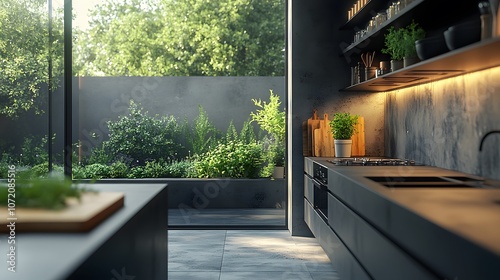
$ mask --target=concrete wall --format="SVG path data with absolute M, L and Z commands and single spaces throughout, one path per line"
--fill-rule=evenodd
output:
M 174 115 L 180 122 L 185 118 L 191 123 L 199 114 L 199 104 L 206 112 L 210 121 L 220 130 L 225 133 L 231 120 L 237 129 L 241 129 L 243 122 L 250 118 L 250 112 L 255 111 L 257 107 L 252 103 L 252 98 L 258 99 L 269 100 L 269 90 L 280 96 L 284 107 L 284 77 L 89 77 L 76 80 L 79 112 L 78 138 L 84 146 L 94 146 L 99 144 L 90 135 L 95 134 L 100 135 L 99 139 L 107 139 L 108 132 L 106 123 L 110 120 L 117 120 L 119 115 L 127 115 L 130 100 L 140 104 L 151 115 Z M 83 151 L 88 151 L 88 147 L 84 147 Z
M 352 33 L 338 30 L 345 21 L 347 6 L 353 4 L 348 1 L 338 1 L 316 0 L 308 1 L 288 0 L 288 24 L 287 43 L 288 59 L 287 63 L 288 123 L 288 204 L 289 208 L 288 225 L 293 235 L 311 235 L 304 221 L 303 183 L 304 169 L 302 151 L 302 123 L 312 116 L 313 109 L 317 109 L 319 115 L 348 111 L 365 117 L 366 122 L 365 126 L 367 150 L 367 154 L 377 156 L 384 155 L 384 110 L 385 94 L 375 94 L 347 93 L 338 90 L 349 85 L 350 79 L 350 58 L 339 55 L 342 48 L 352 40 Z
M 198 105 L 202 105 L 208 116 L 215 126 L 223 132 L 227 130 L 230 121 L 233 120 L 237 130 L 241 129 L 242 123 L 250 117 L 250 112 L 255 111 L 257 107 L 252 102 L 252 98 L 268 100 L 270 88 L 279 96 L 285 109 L 285 82 L 284 77 L 80 77 L 73 80 L 74 107 L 74 139 L 81 140 L 86 150 L 100 143 L 103 139 L 107 139 L 108 132 L 106 123 L 110 120 L 117 120 L 118 116 L 127 114 L 130 100 L 140 103 L 150 115 L 172 115 L 183 121 L 184 117 L 191 121 L 197 117 L 199 112 Z M 21 143 L 28 133 L 41 136 L 47 134 L 48 120 L 47 115 L 37 115 L 29 113 L 15 121 L 5 118 L 0 118 L 0 142 L 9 145 L 15 145 Z M 62 91 L 56 91 L 53 96 L 53 125 L 56 138 L 54 151 L 62 151 L 63 119 L 63 104 Z M 98 141 L 91 137 L 91 133 L 100 136 Z
M 479 149 L 481 138 L 491 130 L 500 130 L 500 80 L 500 67 L 495 68 L 410 88 L 387 93 L 386 116 L 386 148 L 390 156 L 414 159 L 427 165 L 436 166 L 491 178 L 500 179 L 500 134 L 492 134 L 485 139 L 482 152 Z

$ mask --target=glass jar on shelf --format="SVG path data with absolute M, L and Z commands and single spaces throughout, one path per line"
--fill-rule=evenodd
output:
M 378 27 L 382 25 L 387 19 L 387 14 L 382 12 L 379 12 L 375 17 L 375 27 Z

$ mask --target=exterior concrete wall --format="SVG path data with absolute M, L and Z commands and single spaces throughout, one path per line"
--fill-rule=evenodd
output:
M 252 102 L 251 98 L 268 100 L 270 88 L 279 96 L 285 109 L 285 82 L 284 77 L 79 77 L 74 79 L 73 84 L 74 117 L 73 115 L 74 139 L 82 142 L 86 151 L 99 144 L 108 137 L 107 120 L 117 120 L 118 116 L 127 114 L 130 100 L 140 103 L 150 115 L 173 115 L 181 121 L 185 118 L 192 122 L 197 117 L 199 112 L 198 105 L 202 105 L 210 120 L 220 131 L 225 132 L 232 119 L 238 131 L 250 116 L 250 112 L 255 111 L 257 107 Z M 28 133 L 42 137 L 48 133 L 48 118 L 46 114 L 40 115 L 29 113 L 14 121 L 7 118 L 0 118 L 0 142 L 9 145 L 19 145 Z M 62 138 L 64 113 L 63 108 L 63 94 L 62 89 L 53 93 L 53 128 L 56 135 L 54 151 L 58 153 L 63 150 Z M 93 134 L 99 136 L 97 140 L 91 136 Z
M 386 116 L 386 149 L 391 156 L 414 159 L 427 165 L 436 166 L 500 180 L 500 134 L 492 134 L 485 139 L 482 151 L 479 150 L 481 138 L 491 130 L 500 130 L 500 106 L 500 67 L 495 68 L 410 88 L 387 93 Z
M 172 115 L 182 120 L 186 117 L 190 122 L 198 116 L 200 104 L 204 109 L 210 120 L 219 129 L 225 133 L 231 119 L 239 130 L 244 122 L 250 117 L 250 113 L 257 108 L 252 102 L 251 98 L 268 100 L 270 88 L 281 98 L 284 107 L 284 77 L 83 77 L 76 80 L 79 105 L 79 123 L 80 139 L 87 132 L 97 128 L 101 133 L 107 134 L 105 123 L 110 120 L 117 120 L 119 115 L 127 114 L 130 100 L 141 104 L 150 115 Z

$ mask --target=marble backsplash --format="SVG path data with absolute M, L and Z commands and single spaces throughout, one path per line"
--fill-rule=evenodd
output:
M 386 93 L 385 112 L 385 152 L 387 156 L 412 159 L 425 164 L 459 171 L 495 179 L 500 179 L 500 134 L 492 134 L 485 139 L 482 151 L 479 150 L 481 139 L 488 132 L 494 130 L 500 130 L 500 67 L 467 74 L 453 78 Z

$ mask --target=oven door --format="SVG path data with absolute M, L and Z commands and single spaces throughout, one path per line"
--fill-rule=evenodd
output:
M 327 223 L 328 219 L 328 195 L 327 186 L 322 184 L 315 179 L 311 180 L 313 181 L 314 189 L 313 187 L 314 197 L 313 204 L 314 208 L 318 213 Z

